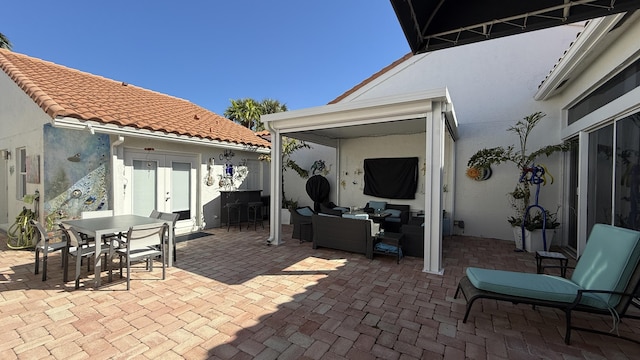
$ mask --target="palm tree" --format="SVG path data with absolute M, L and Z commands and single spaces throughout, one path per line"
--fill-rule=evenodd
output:
M 231 105 L 224 111 L 224 116 L 235 122 L 255 131 L 260 130 L 258 124 L 259 122 L 261 125 L 260 118 L 262 114 L 260 104 L 253 99 L 249 98 L 243 98 L 245 99 L 231 100 Z
M 12 50 L 12 45 L 8 38 L 4 35 L 5 34 L 0 33 L 0 48 L 3 48 L 8 50 Z
M 264 125 L 260 119 L 261 115 L 287 111 L 287 106 L 274 99 L 263 99 L 260 103 L 250 98 L 243 98 L 245 99 L 231 100 L 231 104 L 224 112 L 225 117 L 253 130 L 258 131 L 264 130 Z M 301 168 L 291 157 L 292 153 L 303 148 L 311 148 L 308 144 L 299 140 L 283 137 L 282 142 L 282 184 L 283 182 L 282 192 L 283 208 L 289 205 L 293 202 L 286 198 L 284 192 L 284 172 L 288 169 L 293 169 L 301 178 L 308 178 L 309 175 L 308 170 Z M 259 160 L 271 162 L 271 154 L 263 154 L 259 156 Z
M 280 112 L 288 111 L 286 104 L 281 104 L 278 100 L 272 99 L 263 99 L 260 104 L 262 110 L 262 114 L 270 114 Z
M 270 114 L 289 110 L 286 105 L 281 103 L 277 100 L 271 99 L 264 99 L 260 102 L 250 98 L 242 98 L 244 99 L 231 100 L 231 105 L 224 111 L 224 116 L 231 120 L 255 131 L 265 130 L 264 125 L 260 119 L 260 116 L 266 114 Z

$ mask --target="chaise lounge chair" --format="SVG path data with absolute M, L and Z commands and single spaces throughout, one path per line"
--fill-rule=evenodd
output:
M 461 291 L 467 301 L 467 306 L 463 321 L 465 324 L 474 301 L 482 298 L 513 302 L 514 304 L 521 303 L 561 309 L 565 312 L 566 324 L 565 343 L 570 344 L 571 329 L 592 332 L 607 335 L 617 336 L 617 323 L 622 317 L 640 319 L 640 317 L 626 313 L 634 298 L 640 296 L 640 232 L 597 223 L 593 228 L 584 251 L 578 262 L 570 279 L 556 276 L 468 267 L 466 271 L 467 275 L 460 280 L 454 299 Z M 572 326 L 571 321 L 572 310 L 613 316 L 615 330 L 610 332 Z M 638 343 L 634 338 L 620 337 Z

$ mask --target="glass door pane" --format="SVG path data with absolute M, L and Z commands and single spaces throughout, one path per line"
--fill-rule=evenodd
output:
M 612 192 L 614 151 L 613 142 L 613 125 L 610 125 L 589 134 L 589 151 L 588 172 L 590 175 L 588 187 L 587 222 L 587 226 L 588 232 L 597 223 L 613 224 L 612 213 Z
M 133 160 L 133 178 L 132 201 L 132 214 L 143 216 L 148 216 L 153 209 L 157 209 L 157 201 L 158 185 L 157 181 L 158 175 L 158 164 L 156 161 L 146 160 Z
M 616 123 L 616 167 L 615 172 L 616 176 L 614 202 L 615 214 L 615 225 L 631 229 L 640 230 L 639 208 L 640 203 L 640 112 L 632 115 L 622 119 Z
M 569 210 L 567 214 L 568 227 L 567 231 L 568 241 L 568 246 L 575 251 L 577 251 L 577 242 L 578 234 L 577 230 L 578 216 L 578 182 L 579 148 L 579 143 L 578 139 L 570 140 L 571 147 L 569 153 L 569 189 L 568 187 Z
M 191 199 L 191 163 L 176 162 L 172 162 L 171 183 L 171 212 L 180 214 L 179 220 L 187 219 L 191 218 L 191 211 L 190 207 Z

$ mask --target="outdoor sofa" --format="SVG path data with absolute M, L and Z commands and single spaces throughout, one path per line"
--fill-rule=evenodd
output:
M 372 258 L 373 254 L 372 221 L 368 220 L 341 217 L 323 214 L 314 214 L 312 217 L 313 239 L 313 249 L 320 247 L 328 248 L 356 253 L 363 254 L 368 258 Z

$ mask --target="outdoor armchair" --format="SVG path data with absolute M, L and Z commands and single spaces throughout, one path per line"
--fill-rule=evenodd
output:
M 44 227 L 44 226 L 37 221 L 32 219 L 30 223 L 37 231 L 38 241 L 35 246 L 35 274 L 39 274 L 39 262 L 41 252 L 42 254 L 42 281 L 46 281 L 47 277 L 47 270 L 48 254 L 57 251 L 62 251 L 62 264 L 66 263 L 66 251 L 67 245 L 66 241 L 50 241 L 53 240 L 59 240 L 60 236 L 60 233 L 56 231 L 48 232 Z
M 75 265 L 75 289 L 79 289 L 79 283 L 82 261 L 83 258 L 87 258 L 87 269 L 89 272 L 90 268 L 91 259 L 95 254 L 95 245 L 90 245 L 86 243 L 79 232 L 72 227 L 66 227 L 60 223 L 60 228 L 65 235 L 67 240 L 67 256 L 75 257 L 76 260 Z M 64 263 L 64 271 L 63 280 L 66 284 L 68 280 L 68 259 Z M 107 255 L 109 252 L 109 247 L 101 247 L 101 254 L 105 254 L 105 260 Z M 98 273 L 96 276 L 100 276 Z
M 312 224 L 312 220 L 311 216 L 316 213 L 308 206 L 300 207 L 296 209 L 289 209 L 291 216 L 291 223 L 293 226 L 292 238 L 301 240 L 300 242 L 313 240 Z
M 165 237 L 165 242 L 168 246 L 169 242 L 169 237 L 173 238 L 173 250 L 172 248 L 173 256 L 173 261 L 176 262 L 176 253 L 175 230 L 175 226 L 180 214 L 175 213 L 170 213 L 160 212 L 157 218 L 167 221 L 168 227 L 169 225 L 168 231 Z
M 155 224 L 135 226 L 130 228 L 125 239 L 123 239 L 124 246 L 117 249 L 111 248 L 112 254 L 120 256 L 120 275 L 122 278 L 122 269 L 126 264 L 127 272 L 127 290 L 130 290 L 131 261 L 146 260 L 148 271 L 153 271 L 153 260 L 156 256 L 160 256 L 162 260 L 162 279 L 165 279 L 166 266 L 165 265 L 165 250 L 164 241 L 169 226 L 165 223 L 155 223 Z M 112 265 L 113 259 L 109 260 L 109 280 L 112 276 Z

